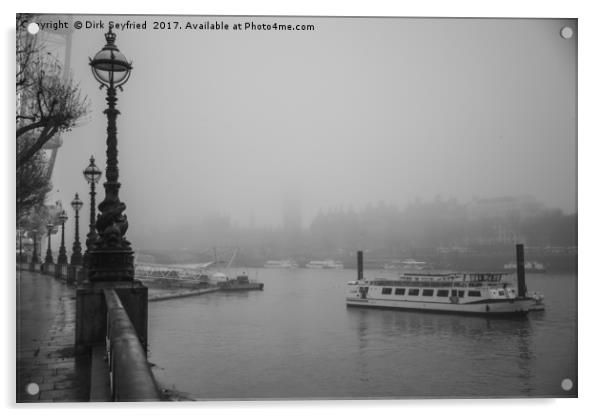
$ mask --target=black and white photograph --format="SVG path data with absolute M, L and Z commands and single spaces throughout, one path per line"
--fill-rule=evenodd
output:
M 367 16 L 78 14 L 16 13 L 16 220 L 16 381 L 14 395 L 17 403 L 251 401 L 577 398 L 579 393 L 578 356 L 578 221 L 577 70 L 579 25 L 576 17 L 371 17 Z

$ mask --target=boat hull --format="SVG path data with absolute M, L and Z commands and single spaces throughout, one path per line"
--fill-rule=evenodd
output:
M 473 303 L 456 304 L 452 303 L 398 300 L 368 299 L 347 298 L 347 306 L 352 307 L 375 308 L 405 310 L 424 311 L 442 313 L 497 316 L 526 315 L 530 310 L 536 301 L 531 298 L 527 298 L 508 300 L 485 300 Z
M 253 283 L 239 284 L 240 283 L 224 284 L 218 285 L 218 288 L 222 291 L 240 291 L 259 290 L 263 290 L 265 284 L 261 283 L 255 283 L 251 282 Z

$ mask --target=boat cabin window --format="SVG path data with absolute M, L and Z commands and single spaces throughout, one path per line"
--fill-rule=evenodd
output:
M 502 296 L 506 295 L 505 294 L 504 290 L 498 290 L 498 295 Z
M 451 292 L 451 296 L 453 297 L 457 297 L 458 295 L 458 291 L 456 290 L 452 290 Z
M 463 290 L 459 290 L 458 293 L 458 297 L 463 298 L 465 293 L 465 291 Z
M 449 290 L 438 290 L 437 293 L 437 297 L 448 297 L 449 295 Z
M 408 295 L 413 296 L 418 296 L 419 294 L 419 289 L 413 288 L 408 290 Z
M 395 295 L 404 295 L 405 293 L 405 288 L 396 288 L 395 291 Z
M 468 296 L 471 297 L 479 297 L 481 296 L 481 292 L 480 291 L 476 291 L 472 290 L 470 291 L 468 291 Z
M 422 293 L 423 296 L 433 296 L 434 290 L 432 289 L 424 289 Z
M 382 294 L 391 294 L 392 292 L 392 288 L 386 287 L 384 288 L 382 288 Z

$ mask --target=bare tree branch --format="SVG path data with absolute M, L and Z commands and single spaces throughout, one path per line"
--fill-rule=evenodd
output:
M 17 73 L 16 78 L 18 102 L 16 116 L 17 125 L 16 136 L 18 153 L 17 160 L 17 168 L 21 167 L 28 159 L 33 157 L 50 139 L 57 134 L 68 131 L 75 126 L 78 120 L 88 112 L 88 102 L 87 97 L 82 97 L 78 85 L 66 74 L 53 56 L 44 52 L 43 48 L 35 41 L 36 37 L 28 35 L 22 23 L 31 19 L 32 15 L 17 15 Z

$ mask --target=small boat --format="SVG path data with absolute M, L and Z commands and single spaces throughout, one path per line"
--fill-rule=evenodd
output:
M 219 279 L 216 284 L 219 289 L 223 291 L 233 291 L 256 290 L 263 290 L 264 284 L 258 282 L 250 281 L 248 275 L 243 272 L 242 274 L 238 275 L 235 279 L 231 279 L 224 274 L 220 274 Z
M 546 270 L 543 264 L 538 262 L 532 261 L 526 261 L 524 265 L 525 269 L 525 272 L 532 273 L 545 273 Z M 511 271 L 516 271 L 518 265 L 514 262 L 509 262 L 504 265 L 504 270 Z
M 311 261 L 305 265 L 305 268 L 316 269 L 343 269 L 344 267 L 343 263 L 339 261 L 337 261 L 330 259 L 326 259 L 328 260 L 320 261 Z
M 267 261 L 264 265 L 264 268 L 285 269 L 294 269 L 298 268 L 298 264 L 293 260 L 283 260 L 279 261 L 269 260 L 271 261 Z
M 236 276 L 236 278 L 231 278 L 223 272 L 216 272 L 211 276 L 210 281 L 213 285 L 217 286 L 221 291 L 233 291 L 256 290 L 263 290 L 265 284 L 255 281 L 250 281 L 248 275 L 244 272 Z M 238 252 L 237 248 L 233 253 L 227 265 L 229 271 Z
M 394 261 L 390 263 L 385 264 L 384 267 L 385 270 L 421 270 L 428 269 L 429 266 L 427 262 L 419 261 L 412 259 L 406 259 L 402 261 Z

